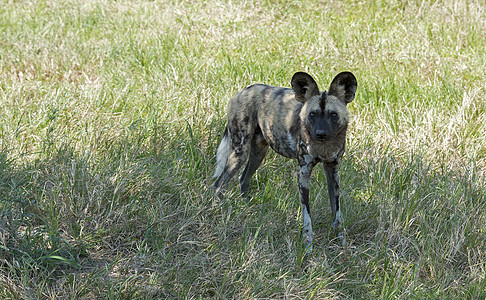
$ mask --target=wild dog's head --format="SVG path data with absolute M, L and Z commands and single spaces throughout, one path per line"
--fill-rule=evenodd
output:
M 315 80 L 308 74 L 303 72 L 297 72 L 293 77 L 291 83 L 295 96 L 296 100 L 304 104 L 301 111 L 300 116 L 306 130 L 312 140 L 321 142 L 329 140 L 335 137 L 340 133 L 346 130 L 349 119 L 349 114 L 347 108 L 347 104 L 353 101 L 357 87 L 357 81 L 354 75 L 349 72 L 343 72 L 339 74 L 333 79 L 328 92 L 320 92 Z

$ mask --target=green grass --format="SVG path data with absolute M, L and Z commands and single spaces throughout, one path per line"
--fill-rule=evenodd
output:
M 0 299 L 51 299 L 248 298 L 324 298 L 481 299 L 486 297 L 486 101 L 485 75 L 486 65 L 486 4 L 482 1 L 252 1 L 99 1 L 0 1 Z M 339 71 L 350 70 L 358 77 L 358 95 L 349 108 L 352 115 L 346 153 L 341 168 L 342 203 L 348 246 L 340 248 L 334 240 L 323 170 L 317 167 L 311 183 L 311 208 L 316 239 L 313 253 L 305 257 L 301 241 L 301 224 L 296 181 L 296 163 L 270 153 L 252 181 L 253 198 L 247 203 L 240 201 L 236 181 L 223 202 L 214 199 L 210 187 L 215 166 L 215 153 L 225 125 L 226 103 L 238 89 L 255 82 L 287 86 L 295 71 L 309 71 L 324 90 Z

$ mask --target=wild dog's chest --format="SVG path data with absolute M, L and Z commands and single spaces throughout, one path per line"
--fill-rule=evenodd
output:
M 301 141 L 299 145 L 299 158 L 309 156 L 317 162 L 322 162 L 326 163 L 335 162 L 339 162 L 343 155 L 345 150 L 345 145 L 344 140 L 342 143 L 338 143 L 335 141 L 312 143 L 312 142 L 308 144 L 303 141 Z

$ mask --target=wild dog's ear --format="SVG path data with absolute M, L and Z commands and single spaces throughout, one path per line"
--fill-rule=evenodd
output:
M 346 104 L 352 102 L 355 96 L 357 88 L 357 81 L 354 75 L 350 72 L 342 72 L 337 75 L 333 80 L 330 86 L 329 90 L 328 95 L 333 95 Z
M 298 72 L 293 75 L 291 82 L 291 85 L 295 95 L 296 100 L 302 103 L 304 103 L 313 96 L 319 95 L 319 90 L 317 85 L 314 79 L 308 74 L 304 72 Z

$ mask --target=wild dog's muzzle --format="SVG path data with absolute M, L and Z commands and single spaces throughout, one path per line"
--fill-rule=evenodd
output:
M 317 130 L 316 133 L 316 139 L 320 141 L 326 141 L 328 138 L 328 131 L 326 130 Z

